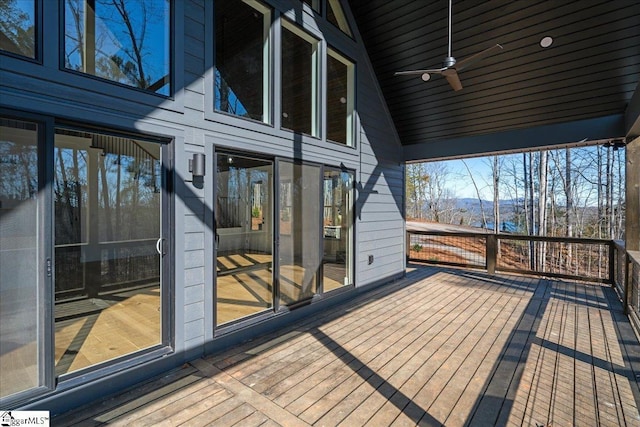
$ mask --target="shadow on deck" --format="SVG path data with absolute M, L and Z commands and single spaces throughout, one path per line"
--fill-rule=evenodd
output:
M 409 269 L 406 279 L 372 291 L 289 328 L 207 358 L 195 360 L 185 367 L 111 398 L 53 419 L 56 425 L 76 425 L 106 423 L 137 425 L 276 425 L 452 425 L 600 425 L 623 426 L 640 425 L 640 386 L 640 345 L 611 287 L 556 280 L 506 275 L 491 276 L 473 271 L 420 266 Z

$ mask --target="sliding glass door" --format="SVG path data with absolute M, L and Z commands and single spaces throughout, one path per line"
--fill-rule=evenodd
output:
M 43 155 L 38 149 L 40 125 L 31 122 L 1 118 L 0 123 L 0 401 L 8 397 L 28 393 L 46 384 L 46 368 L 44 359 L 47 350 L 46 315 L 47 311 L 45 286 L 50 265 L 45 265 L 46 245 L 42 238 L 45 198 L 41 164 Z
M 324 167 L 323 192 L 323 293 L 328 291 L 353 284 L 353 231 L 354 215 L 353 210 L 354 206 L 353 193 L 354 176 L 352 172 Z
M 273 307 L 273 222 L 272 218 L 273 206 L 273 162 L 241 155 L 218 153 L 217 158 L 215 218 L 216 224 L 216 324 L 220 325 L 258 313 Z
M 163 317 L 165 313 L 162 264 L 167 245 L 163 240 L 163 226 L 164 184 L 162 162 L 162 144 L 126 137 L 64 129 L 55 129 L 54 160 L 55 298 L 55 371 L 58 376 L 163 344 Z
M 318 291 L 318 276 L 321 262 L 320 249 L 321 214 L 320 203 L 320 166 L 302 163 L 295 163 L 288 161 L 280 161 L 278 165 L 279 171 L 279 269 L 278 273 L 279 293 L 279 304 L 283 306 L 291 305 L 314 296 Z
M 273 161 L 239 153 L 217 152 L 216 156 L 215 193 L 215 326 L 225 326 L 252 316 L 294 307 L 322 293 L 353 285 L 354 271 L 353 263 L 354 173 L 350 171 L 303 162 L 280 159 Z

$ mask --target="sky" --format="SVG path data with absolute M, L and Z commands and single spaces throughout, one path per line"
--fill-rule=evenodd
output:
M 477 194 L 472 181 L 466 168 L 462 160 L 450 160 L 445 162 L 448 170 L 454 180 L 449 186 L 457 197 L 462 198 L 477 198 Z M 485 200 L 493 200 L 492 177 L 492 173 L 489 164 L 491 157 L 478 157 L 476 158 L 469 158 L 464 160 L 473 174 L 475 180 L 482 197 Z

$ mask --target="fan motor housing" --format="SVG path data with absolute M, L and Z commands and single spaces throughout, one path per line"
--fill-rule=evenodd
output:
M 451 67 L 456 64 L 456 60 L 454 57 L 450 56 L 444 59 L 443 64 L 444 67 Z

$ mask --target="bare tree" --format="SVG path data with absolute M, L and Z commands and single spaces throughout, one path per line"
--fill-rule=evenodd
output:
M 494 233 L 498 233 L 500 229 L 500 194 L 499 190 L 500 172 L 500 168 L 501 164 L 497 155 L 494 155 L 493 158 L 492 168 L 493 186 L 493 199 L 494 221 Z
M 483 201 L 478 187 L 476 182 L 470 169 L 468 165 L 465 161 L 466 160 L 462 159 L 462 163 L 463 163 L 468 173 L 469 177 L 471 180 L 477 195 L 480 207 L 482 220 L 482 228 L 487 228 L 487 221 L 486 216 L 483 205 Z
M 538 235 L 542 236 L 546 234 L 547 220 L 547 189 L 548 167 L 548 151 L 539 151 L 539 160 L 538 179 L 539 187 L 538 210 Z M 545 267 L 546 247 L 546 242 L 539 242 L 538 251 L 538 266 L 539 270 L 543 271 Z

